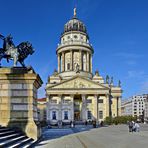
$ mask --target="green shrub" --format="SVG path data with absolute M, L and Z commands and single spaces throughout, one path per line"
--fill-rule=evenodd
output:
M 113 118 L 111 117 L 106 117 L 105 122 L 104 120 L 105 124 L 109 125 L 113 124 L 117 125 L 118 124 L 125 124 L 129 121 L 135 121 L 138 119 L 136 117 L 128 116 L 120 116 L 116 117 Z
M 104 120 L 105 124 L 111 125 L 112 123 L 112 117 L 106 117 L 105 122 Z

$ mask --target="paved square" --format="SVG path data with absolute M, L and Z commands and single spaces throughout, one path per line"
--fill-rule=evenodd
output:
M 112 126 L 99 128 L 93 129 L 88 129 L 88 131 L 78 132 L 80 133 L 73 133 L 75 132 L 71 129 L 50 129 L 46 131 L 46 135 L 48 138 L 46 138 L 46 141 L 41 142 L 37 147 L 42 148 L 89 148 L 148 148 L 148 125 L 142 125 L 141 130 L 140 132 L 129 133 L 128 131 L 128 127 L 125 125 L 120 125 L 116 126 Z M 52 136 L 53 135 L 56 139 L 53 139 Z M 49 138 L 50 138 L 50 140 L 47 140 Z

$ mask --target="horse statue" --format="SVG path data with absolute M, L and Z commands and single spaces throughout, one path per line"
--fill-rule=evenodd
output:
M 21 67 L 25 67 L 24 61 L 30 53 L 31 56 L 34 52 L 34 50 L 31 43 L 27 41 L 28 42 L 23 42 L 21 43 L 17 46 L 15 46 L 12 40 L 13 39 L 11 35 L 9 35 L 6 37 L 4 37 L 4 36 L 0 34 L 0 37 L 3 41 L 3 48 L 0 48 L 0 68 L 1 66 L 1 60 L 4 58 L 8 59 L 7 60 L 8 63 L 9 61 L 9 59 L 14 61 L 14 62 L 13 66 L 15 67 L 17 66 L 17 62 L 18 62 L 23 66 Z

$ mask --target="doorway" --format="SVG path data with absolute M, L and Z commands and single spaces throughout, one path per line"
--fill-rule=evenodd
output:
M 80 121 L 82 116 L 81 114 L 82 106 L 82 100 L 81 95 L 75 95 L 74 98 L 74 120 L 76 121 Z

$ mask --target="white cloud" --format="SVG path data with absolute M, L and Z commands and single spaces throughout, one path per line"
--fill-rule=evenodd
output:
M 134 59 L 143 58 L 145 56 L 143 54 L 139 54 L 126 52 L 127 53 L 123 52 L 120 52 L 113 55 L 115 56 L 128 59 Z
M 126 62 L 127 64 L 132 66 L 137 64 L 137 62 L 133 60 L 127 60 Z
M 144 94 L 148 94 L 148 79 L 144 81 L 141 85 L 140 91 L 142 94 L 146 93 Z
M 139 62 L 141 61 L 139 59 L 143 58 L 145 55 L 141 54 L 133 53 L 125 52 L 127 53 L 123 52 L 118 52 L 120 53 L 116 53 L 113 55 L 119 58 L 123 61 L 128 65 L 130 66 L 134 66 Z
M 141 78 L 145 77 L 145 72 L 143 70 L 139 71 L 141 70 L 134 71 L 136 70 L 130 70 L 132 71 L 128 71 L 128 76 L 126 77 L 131 78 Z

